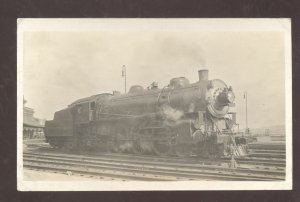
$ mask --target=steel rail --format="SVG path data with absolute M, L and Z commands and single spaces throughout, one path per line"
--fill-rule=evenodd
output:
M 278 178 L 263 176 L 253 176 L 249 175 L 249 176 L 243 175 L 245 176 L 239 176 L 234 173 L 224 175 L 224 173 L 219 171 L 214 173 L 201 172 L 196 174 L 194 173 L 185 173 L 181 171 L 180 172 L 176 171 L 172 171 L 168 170 L 169 171 L 154 169 L 150 169 L 144 170 L 144 168 L 139 168 L 135 167 L 136 171 L 131 168 L 117 166 L 89 165 L 85 162 L 85 164 L 81 166 L 75 163 L 66 162 L 66 160 L 60 162 L 56 161 L 55 162 L 51 161 L 45 161 L 37 160 L 35 166 L 37 167 L 41 165 L 52 168 L 49 164 L 56 167 L 58 165 L 62 166 L 60 168 L 65 170 L 67 172 L 71 167 L 71 172 L 75 168 L 81 167 L 81 172 L 84 172 L 86 170 L 91 171 L 91 169 L 96 169 L 100 173 L 104 172 L 104 174 L 108 172 L 112 174 L 120 176 L 122 173 L 122 177 L 127 176 L 131 179 L 131 175 L 135 176 L 138 175 L 139 177 L 144 176 L 143 178 L 148 178 L 149 175 L 153 176 L 157 178 L 156 180 L 214 180 L 218 179 L 221 180 L 257 180 L 261 181 L 276 180 L 283 180 L 282 178 Z M 28 161 L 24 164 L 26 168 L 27 164 L 28 165 Z M 29 166 L 32 166 L 32 161 L 31 163 Z
M 213 160 L 207 159 L 184 159 L 176 158 L 172 159 L 162 158 L 163 159 L 152 157 L 141 157 L 135 158 L 135 156 L 129 155 L 116 155 L 118 156 L 108 154 L 104 155 L 100 154 L 96 156 L 92 155 L 80 155 L 68 154 L 62 153 L 64 154 L 60 154 L 54 153 L 56 154 L 43 154 L 50 156 L 59 156 L 57 157 L 69 155 L 73 158 L 84 158 L 94 160 L 106 160 L 118 162 L 133 162 L 147 164 L 154 164 L 152 163 L 160 164 L 164 163 L 166 165 L 176 165 L 185 167 L 188 166 L 207 166 L 211 169 L 214 165 L 217 168 L 226 166 L 230 163 L 230 159 L 217 159 Z M 269 170 L 272 169 L 279 170 L 283 170 L 285 165 L 284 162 L 281 161 L 279 165 L 274 162 L 270 167 L 270 162 L 266 162 L 269 164 L 267 166 L 258 162 L 249 161 L 249 159 L 247 159 L 242 162 L 239 159 L 237 162 L 240 168 L 250 168 L 257 169 L 257 168 Z M 31 154 L 31 152 L 26 152 L 23 154 Z M 32 153 L 35 154 L 37 153 Z
M 166 166 L 180 168 L 203 169 L 229 171 L 231 172 L 233 170 L 226 164 L 228 163 L 221 165 L 212 165 L 198 164 L 200 163 L 194 164 L 184 164 L 176 162 L 158 162 L 142 161 L 118 159 L 103 158 L 99 157 L 95 158 L 91 157 L 78 157 L 74 156 L 56 155 L 43 155 L 44 159 L 46 157 L 54 158 L 52 157 L 59 158 L 70 158 L 85 161 L 87 160 L 92 161 L 97 161 L 113 163 L 134 164 L 143 165 L 164 166 Z M 282 169 L 275 167 L 271 168 L 269 167 L 247 166 L 243 166 L 239 165 L 237 169 L 234 171 L 242 172 L 261 173 L 270 174 L 272 173 L 282 175 L 284 174 Z M 38 155 L 38 154 L 31 155 L 25 154 L 26 157 L 30 157 Z
M 53 157 L 37 155 L 32 158 L 25 156 L 25 162 L 29 161 L 34 162 L 52 164 L 65 164 L 75 166 L 81 165 L 86 167 L 99 168 L 99 167 L 110 170 L 115 169 L 122 169 L 129 172 L 142 170 L 144 172 L 158 173 L 163 174 L 163 176 L 173 175 L 182 177 L 201 179 L 206 178 L 204 177 L 223 179 L 229 178 L 231 181 L 234 177 L 238 180 L 243 180 L 245 177 L 248 181 L 250 177 L 253 180 L 284 180 L 283 172 L 279 172 L 274 170 L 269 172 L 264 171 L 259 174 L 255 171 L 251 170 L 243 170 L 243 172 L 234 170 L 222 170 L 214 169 L 207 167 L 197 167 L 197 169 L 188 167 L 184 168 L 172 165 L 152 165 L 148 164 L 148 165 L 132 163 L 125 163 L 106 161 L 99 161 L 91 160 L 80 158 L 75 159 L 72 157 Z M 275 172 L 276 176 L 274 176 L 274 172 Z M 269 173 L 273 173 L 272 175 Z
M 249 152 L 252 153 L 268 153 L 281 154 L 285 154 L 286 151 L 284 150 L 275 150 L 271 149 L 273 150 L 269 149 L 271 150 L 265 149 L 249 149 Z
M 106 156 L 114 158 L 127 158 L 139 160 L 158 161 L 162 161 L 166 162 L 171 161 L 176 161 L 184 163 L 194 163 L 217 164 L 229 162 L 230 158 L 223 157 L 219 159 L 207 159 L 196 156 L 192 156 L 184 158 L 180 157 L 173 156 L 163 157 L 148 155 L 129 154 L 123 153 L 122 154 L 118 153 L 112 153 L 92 151 L 85 152 L 79 151 L 64 151 L 63 149 L 55 150 L 49 146 L 44 144 L 38 145 L 34 144 L 32 145 L 27 145 L 28 149 L 36 148 L 40 149 L 39 152 L 55 153 L 60 152 L 64 152 L 64 154 L 70 154 L 83 155 L 81 154 L 92 156 Z M 285 160 L 283 155 L 281 156 L 266 155 L 262 154 L 255 155 L 255 153 L 250 153 L 250 156 L 246 157 L 236 157 L 237 163 L 242 164 L 250 164 L 255 165 L 268 166 L 285 167 Z
M 124 153 L 120 154 L 121 153 L 115 153 L 93 152 L 87 152 L 71 151 L 73 152 L 67 151 L 63 151 L 64 153 L 62 154 L 77 155 L 84 155 L 94 157 L 99 157 L 120 158 L 124 159 L 127 158 L 133 160 L 142 160 L 154 162 L 175 162 L 173 161 L 184 163 L 199 163 L 211 165 L 213 164 L 217 164 L 228 163 L 230 159 L 231 158 L 222 157 L 224 158 L 218 159 L 208 159 L 195 156 L 191 156 L 186 158 L 182 158 L 173 156 L 163 157 L 147 155 L 128 154 Z M 237 163 L 240 164 L 247 164 L 264 166 L 285 167 L 285 159 L 254 157 L 236 157 Z M 48 150 L 45 152 L 55 154 L 59 154 L 57 150 Z M 44 147 L 40 149 L 47 149 L 49 148 Z M 37 151 L 41 152 L 41 150 Z M 31 151 L 29 152 L 33 152 L 35 151 Z
M 257 157 L 272 158 L 285 159 L 286 155 L 285 154 L 281 154 L 267 153 L 260 153 L 256 152 L 254 153 L 249 153 L 249 155 L 247 156 L 252 157 Z

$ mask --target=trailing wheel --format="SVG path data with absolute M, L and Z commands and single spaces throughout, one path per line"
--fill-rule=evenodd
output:
M 153 149 L 154 154 L 161 156 L 165 156 L 170 154 L 172 150 L 172 143 L 171 132 L 170 128 L 166 127 L 161 127 L 159 128 L 154 128 L 156 129 L 152 131 L 153 139 L 154 139 L 152 143 Z
M 149 145 L 149 136 L 153 135 L 149 133 L 149 130 L 145 129 L 149 123 L 149 120 L 141 120 L 139 124 L 132 128 L 131 132 L 132 138 L 132 152 L 135 154 L 146 154 L 151 153 L 152 147 L 150 143 Z
M 132 145 L 133 143 L 132 152 L 135 154 L 143 154 L 144 152 L 143 147 L 142 149 L 140 140 L 133 140 L 133 141 Z
M 186 144 L 182 143 L 179 143 L 174 146 L 175 154 L 179 157 L 189 157 L 191 155 L 192 151 L 191 145 Z
M 159 141 L 154 141 L 153 144 L 153 150 L 154 154 L 158 155 L 159 156 L 166 156 L 170 154 L 171 150 L 172 147 L 170 142 L 169 141 L 165 141 L 157 140 Z

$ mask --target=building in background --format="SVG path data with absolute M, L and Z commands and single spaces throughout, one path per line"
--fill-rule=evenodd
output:
M 34 117 L 34 109 L 25 106 L 25 105 L 27 101 L 24 98 L 23 101 L 23 137 L 24 139 L 39 138 L 43 138 L 44 136 L 44 128 L 45 120 L 39 119 Z

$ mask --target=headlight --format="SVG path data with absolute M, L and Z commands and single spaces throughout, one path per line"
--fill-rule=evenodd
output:
M 227 98 L 230 103 L 232 103 L 234 101 L 235 97 L 234 93 L 231 91 L 230 90 L 227 94 Z

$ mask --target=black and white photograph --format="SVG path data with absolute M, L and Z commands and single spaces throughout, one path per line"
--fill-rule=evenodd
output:
M 17 147 L 17 182 L 19 191 L 106 191 L 151 190 L 292 190 L 292 99 L 291 20 L 287 18 L 225 19 L 168 18 L 144 19 L 88 19 L 22 18 L 17 20 L 17 106 L 18 110 Z

